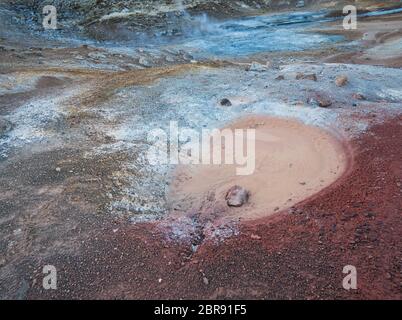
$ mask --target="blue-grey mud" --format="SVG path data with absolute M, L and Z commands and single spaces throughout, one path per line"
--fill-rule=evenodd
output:
M 0 298 L 91 298 L 197 298 L 308 299 L 401 298 L 401 245 L 400 232 L 401 166 L 402 60 L 402 8 L 393 1 L 360 1 L 357 30 L 344 30 L 342 8 L 348 1 L 140 1 L 57 1 L 58 30 L 44 30 L 41 22 L 43 1 L 32 1 L 2 1 L 0 9 Z M 146 156 L 151 144 L 147 134 L 157 128 L 167 131 L 172 120 L 182 128 L 198 130 L 237 126 L 255 128 L 264 134 L 258 149 L 267 151 L 258 165 L 256 178 L 228 179 L 224 170 L 195 170 L 174 165 L 151 166 Z M 242 208 L 227 207 L 225 193 L 233 184 L 251 189 L 249 203 Z M 352 296 L 341 287 L 343 265 L 358 265 L 360 289 Z M 42 267 L 54 264 L 61 278 L 57 291 L 42 289 Z

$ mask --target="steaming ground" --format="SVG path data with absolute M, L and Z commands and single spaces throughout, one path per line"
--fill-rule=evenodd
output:
M 346 158 L 355 150 L 335 151 L 341 142 L 347 146 L 349 140 L 363 138 L 372 127 L 401 114 L 402 92 L 400 85 L 402 77 L 398 32 L 402 29 L 399 14 L 384 17 L 388 27 L 379 34 L 372 31 L 382 24 L 368 19 L 363 30 L 373 39 L 366 42 L 363 34 L 353 35 L 354 42 L 347 42 L 348 33 L 336 31 L 337 21 L 328 21 L 321 14 L 298 13 L 214 22 L 205 30 L 196 29 L 188 34 L 158 35 L 157 41 L 140 48 L 133 42 L 99 42 L 81 37 L 69 38 L 68 34 L 54 39 L 42 36 L 26 37 L 24 29 L 2 28 L 0 52 L 1 58 L 0 87 L 0 234 L 0 289 L 1 297 L 27 297 L 32 282 L 26 275 L 32 261 L 39 264 L 56 254 L 81 259 L 82 244 L 102 237 L 105 232 L 116 235 L 127 222 L 143 226 L 143 222 L 155 222 L 165 239 L 191 246 L 191 255 L 205 242 L 222 240 L 241 234 L 238 219 L 220 221 L 212 215 L 187 214 L 171 215 L 172 205 L 168 196 L 177 177 L 174 166 L 150 166 L 145 156 L 150 145 L 146 136 L 153 128 L 167 129 L 170 121 L 178 121 L 179 126 L 195 129 L 222 128 L 236 120 L 253 116 L 286 119 L 277 121 L 298 121 L 301 132 L 311 131 L 323 133 L 331 142 L 325 152 L 332 159 L 334 153 Z M 329 173 L 335 166 L 337 174 L 322 185 L 318 184 L 311 192 L 298 194 L 289 205 L 273 204 L 265 214 L 288 208 L 326 187 L 343 174 L 342 160 L 331 162 Z M 335 85 L 335 79 L 342 75 L 348 77 L 348 83 L 342 87 Z M 305 32 L 305 28 L 317 29 L 325 21 L 326 32 Z M 330 100 L 331 105 L 326 108 L 319 107 L 318 99 Z M 221 106 L 221 99 L 229 99 L 233 106 Z M 264 215 L 261 210 L 251 216 L 255 218 Z M 297 188 L 304 188 L 307 181 L 301 181 Z M 285 139 L 296 139 L 296 133 Z M 358 64 L 347 64 L 351 61 L 363 62 Z M 315 160 L 320 150 L 313 152 Z M 259 195 L 258 204 L 264 202 Z
M 147 133 L 154 128 L 166 129 L 171 121 L 178 121 L 180 126 L 200 130 L 204 128 L 222 128 L 229 122 L 242 116 L 256 114 L 295 118 L 307 124 L 333 129 L 335 135 L 356 135 L 368 127 L 367 120 L 349 122 L 350 115 L 387 109 L 387 113 L 397 112 L 401 99 L 398 82 L 401 76 L 398 69 L 387 70 L 376 67 L 339 64 L 277 64 L 246 72 L 244 64 L 233 62 L 215 66 L 195 61 L 193 55 L 202 55 L 204 60 L 223 55 L 229 57 L 248 55 L 262 50 L 294 52 L 317 44 L 322 48 L 333 40 L 331 35 L 300 33 L 301 28 L 312 27 L 319 21 L 327 20 L 324 13 L 302 13 L 262 16 L 224 22 L 196 21 L 197 28 L 186 36 L 177 36 L 168 49 L 165 44 L 152 44 L 147 48 L 130 51 L 127 46 L 114 46 L 110 43 L 100 48 L 84 47 L 60 50 L 54 49 L 36 54 L 36 49 L 28 49 L 27 56 L 37 55 L 50 71 L 41 71 L 40 63 L 37 71 L 14 71 L 3 76 L 1 92 L 4 105 L 19 105 L 13 113 L 3 111 L 5 120 L 13 126 L 3 137 L 0 145 L 1 156 L 6 159 L 28 147 L 32 150 L 52 150 L 74 146 L 82 151 L 85 159 L 124 153 L 128 159 L 117 173 L 118 185 L 105 193 L 108 211 L 114 215 L 128 216 L 133 222 L 160 219 L 169 211 L 166 195 L 171 179 L 172 167 L 148 167 L 145 155 L 148 147 Z M 160 78 L 145 70 L 141 73 L 135 71 L 155 65 L 174 64 L 187 61 L 193 64 L 170 68 L 171 72 L 180 74 Z M 307 102 L 317 94 L 326 96 L 334 102 L 330 109 L 324 109 Z M 345 88 L 337 88 L 333 80 L 340 75 L 347 75 L 351 82 Z M 319 81 L 296 80 L 297 73 L 316 74 Z M 230 108 L 221 107 L 218 102 L 224 98 L 231 100 L 233 104 Z M 14 61 L 13 51 L 5 49 L 5 62 Z M 364 101 L 352 101 L 355 94 L 363 95 Z M 135 80 L 143 76 L 153 82 Z M 52 93 L 51 86 L 60 88 L 58 92 Z M 63 55 L 62 66 L 59 59 Z
M 111 214 L 124 214 L 134 221 L 140 221 L 159 218 L 168 213 L 165 194 L 171 179 L 172 166 L 147 166 L 146 152 L 150 146 L 147 137 L 148 131 L 159 128 L 168 131 L 170 121 L 178 121 L 180 127 L 200 130 L 224 127 L 228 123 L 240 117 L 255 114 L 294 118 L 305 123 L 331 130 L 336 135 L 358 135 L 371 124 L 366 120 L 354 119 L 361 113 L 374 113 L 378 116 L 373 121 L 379 121 L 386 115 L 398 112 L 402 98 L 398 80 L 402 75 L 401 70 L 338 64 L 294 64 L 262 72 L 244 71 L 243 67 L 234 66 L 223 68 L 190 65 L 179 69 L 180 75 L 174 75 L 146 84 L 113 89 L 106 101 L 95 101 L 103 89 L 91 86 L 89 81 L 74 88 L 64 89 L 64 95 L 48 96 L 25 104 L 9 115 L 3 117 L 13 125 L 13 129 L 2 138 L 2 154 L 5 159 L 15 152 L 21 152 L 28 147 L 32 150 L 67 148 L 73 146 L 84 151 L 83 156 L 87 159 L 93 159 L 101 155 L 113 155 L 123 152 L 129 159 L 116 174 L 122 187 L 112 189 L 114 195 L 108 207 Z M 318 93 L 334 99 L 334 105 L 326 109 L 307 103 L 308 99 Z M 346 88 L 337 88 L 334 82 L 335 77 L 341 74 L 349 75 L 351 81 Z M 318 74 L 318 81 L 295 80 L 299 72 Z M 219 103 L 223 97 L 233 101 L 233 107 L 222 107 Z M 365 97 L 364 101 L 353 100 L 353 93 L 359 93 Z M 122 73 L 123 80 L 134 77 L 134 73 Z M 88 94 L 90 99 L 88 107 L 85 103 Z M 275 80 L 282 75 L 285 80 Z M 77 105 L 83 106 L 77 110 Z

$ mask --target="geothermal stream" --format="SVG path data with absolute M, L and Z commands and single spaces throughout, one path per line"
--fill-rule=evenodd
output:
M 371 123 L 358 117 L 360 110 L 350 106 L 350 98 L 357 92 L 366 99 L 358 102 L 367 112 L 387 108 L 388 113 L 397 112 L 402 96 L 400 85 L 402 71 L 373 66 L 300 62 L 272 66 L 261 63 L 249 63 L 255 59 L 261 61 L 259 54 L 267 52 L 283 54 L 325 48 L 335 45 L 354 47 L 355 43 L 344 44 L 344 36 L 305 32 L 331 20 L 324 11 L 259 16 L 221 22 L 211 21 L 204 16 L 191 18 L 184 14 L 184 19 L 190 20 L 179 31 L 154 36 L 133 34 L 133 39 L 121 42 L 98 42 L 80 37 L 71 40 L 65 36 L 56 38 L 68 50 L 78 44 L 89 44 L 94 52 L 86 56 L 74 48 L 72 56 L 47 63 L 53 70 L 18 71 L 9 75 L 0 75 L 2 102 L 7 104 L 7 96 L 23 100 L 25 95 L 48 87 L 45 80 L 60 82 L 61 93 L 45 92 L 41 97 L 24 102 L 13 112 L 3 112 L 3 117 L 12 127 L 0 139 L 0 156 L 5 160 L 23 154 L 26 148 L 52 150 L 75 146 L 84 152 L 82 161 L 124 154 L 125 160 L 111 173 L 118 182 L 107 193 L 105 208 L 111 215 L 127 217 L 133 223 L 161 220 L 160 226 L 168 229 L 172 238 L 186 238 L 197 228 L 198 237 L 205 237 L 205 228 L 220 229 L 218 236 L 234 234 L 239 221 L 256 219 L 283 211 L 312 196 L 334 183 L 344 174 L 352 158 L 345 140 L 365 131 Z M 147 134 L 157 128 L 169 133 L 171 122 L 176 122 L 179 128 L 189 128 L 200 132 L 204 129 L 256 129 L 255 169 L 251 175 L 241 176 L 236 174 L 237 165 L 150 165 L 146 155 L 151 145 Z M 225 198 L 227 191 L 236 184 L 249 190 L 249 203 L 239 208 L 228 207 Z M 121 72 L 121 79 L 95 74 L 81 81 L 81 74 L 66 70 L 77 66 L 95 70 L 111 70 Z M 109 65 L 106 60 L 111 56 L 133 58 L 134 63 Z M 333 101 L 331 108 L 320 108 L 315 102 L 323 92 Z M 149 76 L 147 67 L 172 66 L 167 74 Z M 337 88 L 333 80 L 341 74 L 352 79 L 347 87 Z M 66 118 L 70 121 L 74 111 L 84 118 L 71 130 L 67 129 Z M 105 98 L 100 94 L 108 85 L 113 85 L 113 92 Z M 188 147 L 188 137 L 180 135 L 180 149 Z M 135 72 L 141 72 L 147 80 L 134 82 Z M 39 37 L 45 46 L 49 38 L 40 38 L 34 31 L 32 37 Z M 55 169 L 56 174 L 64 169 L 60 164 Z M 313 74 L 320 79 L 302 77 Z M 357 118 L 351 121 L 350 113 Z M 333 100 L 335 89 L 339 91 Z

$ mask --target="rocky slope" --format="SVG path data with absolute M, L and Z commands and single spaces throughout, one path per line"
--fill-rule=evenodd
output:
M 316 8 L 326 8 L 339 9 L 341 5 L 347 4 L 351 1 L 309 0 L 244 0 L 240 1 L 218 0 L 152 0 L 148 1 L 132 0 L 123 1 L 119 0 L 108 1 L 104 0 L 85 0 L 79 1 L 55 0 L 57 1 L 43 0 L 18 1 L 5 0 L 4 2 L 12 11 L 23 12 L 24 20 L 31 20 L 33 28 L 41 28 L 42 7 L 49 4 L 55 5 L 58 10 L 58 23 L 60 29 L 71 29 L 75 32 L 82 31 L 87 35 L 99 40 L 132 38 L 132 33 L 143 31 L 160 32 L 172 35 L 179 33 L 182 26 L 191 23 L 192 17 L 206 14 L 210 17 L 219 19 L 238 16 L 253 15 L 280 10 Z M 355 5 L 365 8 L 374 1 L 354 1 Z M 383 5 L 390 6 L 395 5 L 395 1 L 384 1 L 379 4 L 377 0 L 376 5 Z
M 58 1 L 60 31 L 46 33 L 41 26 L 41 7 L 46 1 L 10 1 L 0 3 L 0 299 L 89 298 L 151 298 L 349 299 L 401 298 L 402 274 L 401 270 L 402 140 L 402 57 L 401 52 L 402 12 L 360 19 L 358 31 L 344 31 L 340 19 L 327 21 L 325 13 L 311 23 L 298 23 L 315 13 L 295 14 L 296 1 L 260 1 L 184 1 L 185 12 L 173 2 L 145 1 Z M 245 222 L 221 223 L 212 205 L 194 213 L 168 212 L 164 202 L 171 180 L 168 169 L 146 165 L 144 154 L 147 149 L 146 133 L 155 128 L 165 128 L 172 118 L 193 129 L 222 127 L 230 121 L 249 114 L 296 118 L 306 124 L 324 127 L 342 136 L 354 156 L 345 176 L 315 196 L 266 218 Z M 139 31 L 159 32 L 189 22 L 202 23 L 202 19 L 195 19 L 202 11 L 215 18 L 239 15 L 259 14 L 270 9 L 280 10 L 279 5 L 293 9 L 284 14 L 218 21 L 220 33 L 210 32 L 196 39 L 189 37 L 187 48 L 174 41 L 153 46 L 143 39 L 133 44 L 103 43 L 81 38 L 77 42 L 75 29 L 102 39 Z M 357 291 L 347 291 L 342 288 L 343 266 L 356 265 L 359 274 Z M 43 268 L 44 264 L 56 265 L 59 279 L 58 290 L 43 290 Z M 338 16 L 343 2 L 306 1 L 303 12 L 330 6 Z M 394 5 L 402 2 L 357 1 L 366 9 Z M 201 60 L 188 49 L 197 46 L 207 52 Z M 309 188 L 309 183 L 297 180 L 297 188 Z M 342 40 L 333 40 L 332 35 L 342 35 Z

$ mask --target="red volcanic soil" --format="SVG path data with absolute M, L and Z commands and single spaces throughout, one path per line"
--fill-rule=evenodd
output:
M 41 268 L 37 269 L 38 282 L 28 291 L 28 298 L 65 298 L 188 299 L 242 298 L 265 299 L 402 299 L 402 116 L 383 124 L 375 126 L 361 138 L 351 142 L 355 157 L 349 172 L 336 183 L 319 194 L 290 210 L 263 219 L 242 224 L 239 234 L 220 242 L 204 241 L 196 252 L 192 252 L 188 244 L 168 240 L 154 224 L 118 225 L 114 231 L 110 227 L 95 229 L 96 238 L 83 245 L 83 249 L 75 257 L 58 256 L 51 259 L 58 269 L 58 290 L 42 291 L 41 286 Z M 358 290 L 345 291 L 342 286 L 343 268 L 347 265 L 355 265 L 358 273 Z

